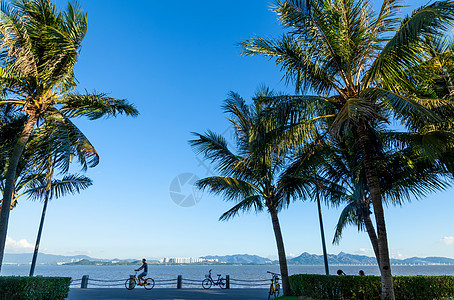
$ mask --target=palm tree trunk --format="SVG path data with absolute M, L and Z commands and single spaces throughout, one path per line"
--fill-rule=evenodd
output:
M 369 214 L 363 216 L 364 221 L 366 229 L 370 239 L 377 261 L 377 262 L 380 267 L 380 261 L 379 257 L 380 257 L 378 245 L 378 241 L 375 229 L 372 222 Z
M 33 276 L 36 264 L 40 241 L 46 212 L 50 191 L 51 190 L 46 190 L 45 198 L 39 228 L 36 241 L 34 252 L 31 265 L 29 276 Z
M 375 218 L 377 229 L 377 236 L 379 257 L 377 257 L 381 274 L 382 290 L 382 300 L 395 300 L 393 285 L 393 280 L 391 272 L 387 237 L 382 199 L 380 189 L 380 183 L 377 175 L 375 171 L 375 165 L 372 158 L 372 155 L 370 154 L 371 144 L 366 125 L 363 121 L 358 127 L 358 134 L 361 151 L 363 155 L 363 160 L 367 182 L 374 210 Z
M 322 217 L 320 201 L 318 191 L 317 189 L 316 197 L 318 210 L 320 229 L 321 234 L 322 248 L 323 252 L 324 260 L 325 271 L 326 275 L 329 275 L 329 268 L 327 256 L 326 245 L 324 232 L 323 221 Z
M 7 209 L 2 209 L 0 213 L 0 272 L 1 270 L 6 242 L 7 233 L 10 209 L 11 202 L 14 188 L 14 184 L 16 175 L 17 167 L 22 154 L 29 139 L 32 131 L 39 117 L 37 113 L 33 114 L 30 114 L 20 135 L 14 146 L 12 153 L 8 161 L 8 165 L 5 178 L 6 178 L 4 191 L 3 196 L 2 207 Z
M 290 296 L 291 291 L 290 290 L 289 280 L 288 275 L 288 270 L 286 257 L 283 239 L 280 227 L 276 209 L 272 207 L 269 210 L 271 216 L 277 247 L 278 252 L 278 256 L 280 267 L 280 271 L 282 280 L 283 294 L 285 296 Z

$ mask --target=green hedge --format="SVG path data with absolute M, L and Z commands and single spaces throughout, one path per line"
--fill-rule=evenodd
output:
M 0 277 L 0 299 L 15 299 L 19 300 L 26 299 L 64 299 L 68 297 L 69 287 L 71 280 L 69 277 L 19 277 L 14 276 L 10 277 Z
M 292 295 L 310 297 L 316 299 L 366 299 L 368 300 L 381 299 L 381 280 L 379 276 L 341 276 L 319 275 L 300 274 L 290 276 L 290 283 Z M 398 276 L 393 278 L 396 300 L 417 299 L 425 300 L 430 299 L 454 299 L 454 276 Z

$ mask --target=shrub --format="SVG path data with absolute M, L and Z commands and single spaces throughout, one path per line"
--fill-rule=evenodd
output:
M 338 299 L 377 300 L 381 299 L 381 280 L 379 276 L 341 276 L 319 275 L 300 274 L 290 276 L 290 282 L 292 295 L 309 297 L 317 299 Z M 417 299 L 425 300 L 430 299 L 446 299 L 454 297 L 454 276 L 398 276 L 393 278 L 394 287 L 396 300 Z
M 454 299 L 454 276 L 400 276 L 393 279 L 395 290 L 396 299 L 419 299 L 423 300 L 430 299 Z
M 0 277 L 0 299 L 15 299 L 19 300 L 26 299 L 65 299 L 68 295 L 71 278 L 67 277 L 17 277 L 13 276 L 11 277 Z

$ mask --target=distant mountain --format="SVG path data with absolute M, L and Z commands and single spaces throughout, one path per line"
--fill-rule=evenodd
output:
M 392 263 L 402 264 L 454 264 L 454 259 L 443 257 L 427 257 L 425 258 L 413 257 L 408 259 L 400 260 L 392 260 Z
M 271 264 L 274 262 L 269 259 L 265 258 L 255 255 L 241 254 L 236 254 L 238 255 L 215 256 L 207 256 L 201 257 L 199 258 L 206 259 L 216 259 L 220 262 L 222 263 L 237 264 Z
M 331 265 L 340 265 L 361 264 L 376 264 L 376 258 L 372 257 L 357 255 L 348 254 L 341 251 L 338 255 L 328 254 L 328 263 Z M 305 252 L 299 256 L 288 260 L 288 264 L 301 265 L 324 265 L 323 259 L 323 255 L 316 255 Z
M 338 255 L 328 254 L 328 263 L 331 265 L 376 265 L 377 263 L 375 257 L 371 257 L 367 256 L 359 255 L 348 254 L 341 251 Z M 454 259 L 442 257 L 428 257 L 424 258 L 415 257 L 406 259 L 402 260 L 396 259 L 391 259 L 391 264 L 420 264 L 424 265 L 435 264 L 454 264 Z M 311 254 L 304 252 L 299 256 L 288 260 L 289 265 L 323 265 L 323 256 Z
M 91 265 L 138 264 L 139 262 L 135 259 L 103 259 L 93 258 L 86 255 L 65 256 L 39 253 L 37 263 L 40 265 Z M 278 264 L 278 262 L 262 257 L 256 255 L 240 254 L 235 255 L 215 256 L 205 256 L 199 258 L 206 259 L 217 259 L 218 263 L 225 264 Z M 341 252 L 337 255 L 331 254 L 328 255 L 328 261 L 330 265 L 376 265 L 376 259 L 372 257 Z M 454 259 L 443 257 L 429 257 L 423 258 L 417 257 L 414 257 L 401 260 L 397 259 L 391 259 L 391 264 L 416 264 L 420 265 L 441 264 L 450 264 L 454 265 Z M 289 265 L 323 265 L 323 255 L 310 254 L 305 252 L 298 256 L 287 260 Z M 20 254 L 15 254 L 5 253 L 3 263 L 6 264 L 14 264 L 27 265 L 31 263 L 32 253 Z M 147 262 L 158 264 L 159 262 L 155 260 L 150 260 Z

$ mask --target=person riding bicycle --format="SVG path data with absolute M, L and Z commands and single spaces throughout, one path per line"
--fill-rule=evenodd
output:
M 139 271 L 143 269 L 143 272 L 138 275 L 138 277 L 139 281 L 143 281 L 143 277 L 147 275 L 148 270 L 148 266 L 146 262 L 146 260 L 144 257 L 142 260 L 142 264 L 143 263 L 141 267 L 135 270 L 135 271 Z

